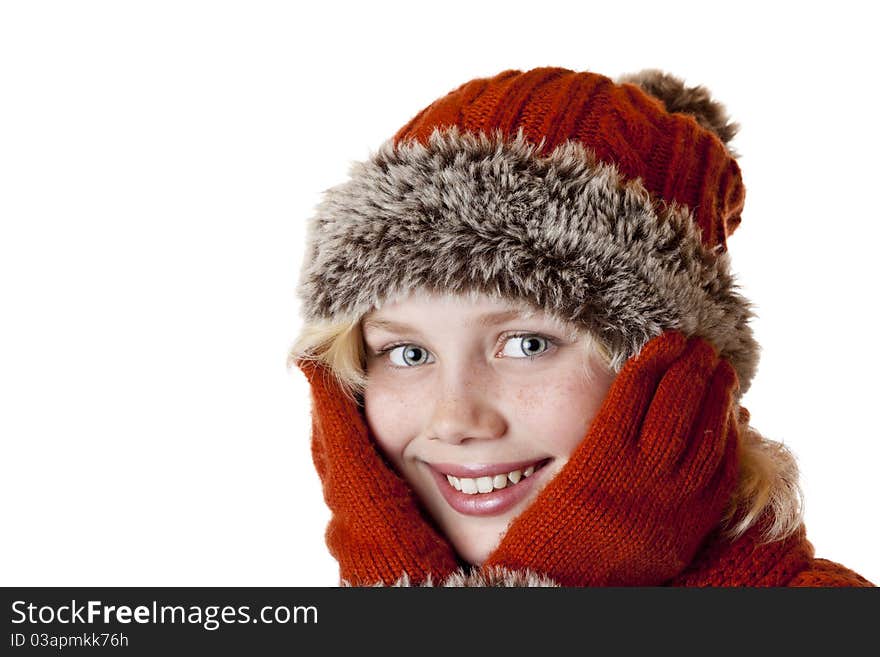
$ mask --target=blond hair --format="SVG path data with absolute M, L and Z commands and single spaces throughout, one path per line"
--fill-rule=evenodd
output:
M 784 444 L 766 438 L 749 425 L 749 416 L 747 412 L 737 414 L 739 443 L 738 447 L 739 465 L 738 484 L 722 516 L 721 527 L 725 537 L 732 541 L 741 536 L 759 520 L 766 511 L 772 512 L 773 522 L 765 527 L 761 535 L 762 542 L 781 540 L 794 533 L 803 521 L 803 496 L 799 481 L 799 471 L 795 456 Z M 350 320 L 306 323 L 289 351 L 287 363 L 290 368 L 299 360 L 319 361 L 334 375 L 344 393 L 356 403 L 363 405 L 363 393 L 367 385 L 366 366 L 366 354 L 360 318 Z M 587 331 L 576 331 L 574 335 L 583 338 L 587 352 L 598 354 L 604 364 L 608 367 L 611 361 L 610 352 L 602 342 Z M 585 376 L 591 376 L 591 371 L 585 370 Z

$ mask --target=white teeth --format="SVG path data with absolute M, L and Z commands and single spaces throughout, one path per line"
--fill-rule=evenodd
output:
M 452 475 L 446 475 L 449 484 L 456 489 L 466 494 L 490 493 L 494 490 L 499 490 L 503 489 L 509 485 L 515 485 L 524 478 L 531 476 L 535 470 L 534 466 L 530 466 L 523 470 L 515 470 L 505 474 L 475 478 L 456 477 Z
M 481 477 L 476 480 L 477 488 L 480 493 L 487 493 L 493 491 L 493 478 L 486 476 L 485 477 Z

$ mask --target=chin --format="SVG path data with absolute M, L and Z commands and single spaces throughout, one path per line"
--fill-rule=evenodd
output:
M 492 550 L 482 549 L 470 545 L 464 546 L 456 546 L 456 550 L 459 555 L 464 561 L 473 566 L 479 567 L 485 562 Z
M 483 527 L 477 530 L 460 530 L 451 537 L 451 542 L 458 555 L 466 562 L 474 566 L 481 566 L 498 546 L 505 532 L 503 528 Z

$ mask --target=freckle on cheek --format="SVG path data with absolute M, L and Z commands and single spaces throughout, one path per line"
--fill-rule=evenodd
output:
M 549 387 L 545 385 L 536 385 L 522 388 L 519 389 L 516 396 L 519 408 L 530 411 L 545 406 L 548 400 L 553 398 L 553 394 Z
M 517 398 L 522 408 L 532 410 L 536 408 L 547 410 L 554 407 L 558 407 L 563 410 L 571 408 L 573 404 L 578 404 L 585 398 L 587 391 L 583 382 L 572 378 L 565 378 L 554 381 L 545 381 L 535 385 L 520 389 Z
M 371 405 L 379 412 L 386 417 L 398 415 L 402 413 L 413 411 L 413 403 L 410 397 L 398 391 L 393 391 L 389 390 L 374 393 L 371 399 Z

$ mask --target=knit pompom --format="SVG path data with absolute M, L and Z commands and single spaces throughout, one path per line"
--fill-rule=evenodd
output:
M 715 133 L 726 146 L 741 127 L 730 120 L 725 107 L 719 102 L 712 99 L 709 90 L 703 86 L 687 87 L 682 79 L 658 69 L 645 69 L 639 72 L 621 75 L 616 82 L 634 84 L 650 95 L 662 101 L 668 111 L 692 115 L 703 127 Z

